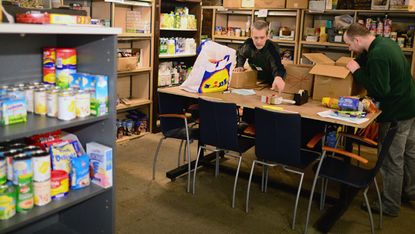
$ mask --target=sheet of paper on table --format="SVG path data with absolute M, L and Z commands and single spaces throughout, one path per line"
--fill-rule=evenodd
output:
M 355 118 L 339 116 L 333 111 L 332 110 L 328 110 L 326 111 L 318 112 L 317 114 L 322 117 L 330 118 L 344 121 L 356 124 L 360 124 L 365 122 L 369 120 L 368 118 Z

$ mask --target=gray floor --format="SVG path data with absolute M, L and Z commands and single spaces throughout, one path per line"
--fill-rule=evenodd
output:
M 168 140 L 164 143 L 160 152 L 157 168 L 156 179 L 152 181 L 152 158 L 161 135 L 149 134 L 142 138 L 119 145 L 117 149 L 115 174 L 116 180 L 116 227 L 117 233 L 303 233 L 308 196 L 304 195 L 300 198 L 295 231 L 290 228 L 295 196 L 294 190 L 286 189 L 299 183 L 298 176 L 288 174 L 280 169 L 270 170 L 270 178 L 283 188 L 270 187 L 267 193 L 261 193 L 258 183 L 254 183 L 251 190 L 250 212 L 245 214 L 245 200 L 247 184 L 247 179 L 239 178 L 236 205 L 234 210 L 230 207 L 234 176 L 222 172 L 219 177 L 215 178 L 213 169 L 202 169 L 197 172 L 197 179 L 196 194 L 186 193 L 187 176 L 181 177 L 172 182 L 165 176 L 165 172 L 177 166 L 177 155 L 179 142 L 174 140 Z M 359 208 L 363 198 L 359 194 L 343 216 L 332 229 L 331 233 L 370 233 L 368 214 Z M 399 218 L 384 217 L 384 226 L 382 230 L 376 229 L 376 233 L 411 233 L 415 227 L 414 217 L 415 211 L 415 203 L 402 206 L 401 214 Z M 252 148 L 244 157 L 242 169 L 247 172 L 254 157 L 254 152 Z M 311 226 L 325 210 L 320 211 L 315 203 L 312 210 Z M 313 176 L 312 171 L 308 169 L 303 191 L 309 190 Z M 332 183 L 329 187 L 329 195 L 335 196 L 337 185 Z M 235 161 L 231 158 L 223 163 L 233 167 Z M 196 143 L 192 147 L 192 157 L 196 156 Z M 312 226 L 307 233 L 318 233 Z M 379 217 L 374 215 L 376 225 Z M 371 191 L 371 196 L 374 197 L 375 193 Z

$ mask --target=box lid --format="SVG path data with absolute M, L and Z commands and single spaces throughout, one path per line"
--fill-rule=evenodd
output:
M 347 65 L 349 61 L 353 60 L 353 58 L 349 57 L 343 57 L 339 58 L 336 62 L 336 65 L 339 66 L 345 66 Z
M 310 74 L 325 76 L 331 77 L 344 79 L 348 76 L 350 72 L 346 67 L 329 65 L 317 64 L 310 70 Z
M 334 61 L 322 53 L 303 53 L 304 56 L 311 61 L 317 64 L 323 64 L 330 65 L 334 65 L 335 63 Z

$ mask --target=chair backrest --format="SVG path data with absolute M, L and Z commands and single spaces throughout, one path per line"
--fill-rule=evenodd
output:
M 376 163 L 374 168 L 370 169 L 372 170 L 371 175 L 371 179 L 370 177 L 368 183 L 370 183 L 376 175 L 382 165 L 385 158 L 392 144 L 394 138 L 396 134 L 398 128 L 396 122 L 393 122 L 390 127 L 386 135 L 386 136 L 381 144 L 381 150 L 378 156 L 378 159 Z
M 301 143 L 301 116 L 298 114 L 269 111 L 264 109 L 256 108 L 255 113 L 256 139 L 255 151 L 258 158 L 281 164 L 296 166 L 301 164 L 301 155 L 300 151 Z
M 223 149 L 235 151 L 239 151 L 238 137 L 237 126 L 237 108 L 235 103 L 229 103 L 217 102 L 200 98 L 199 103 L 200 127 L 199 125 L 200 133 L 200 143 L 213 146 Z
M 184 114 L 185 104 L 184 98 L 180 96 L 176 95 L 158 92 L 159 112 L 159 114 Z M 164 133 L 170 130 L 184 127 L 184 123 L 182 119 L 174 118 L 160 118 L 160 123 L 161 131 Z

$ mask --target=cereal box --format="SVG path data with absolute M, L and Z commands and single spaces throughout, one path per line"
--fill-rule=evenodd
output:
M 92 169 L 92 182 L 100 186 L 105 188 L 112 187 L 113 181 L 113 177 L 112 154 L 112 148 L 105 146 L 95 142 L 91 142 L 86 144 L 86 150 L 90 160 L 90 166 Z

